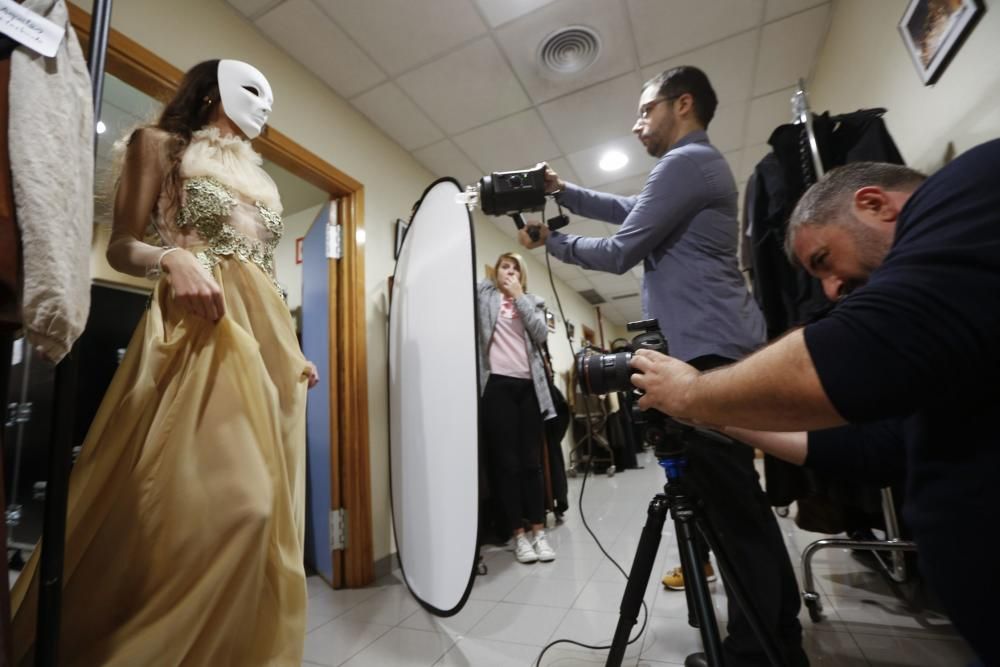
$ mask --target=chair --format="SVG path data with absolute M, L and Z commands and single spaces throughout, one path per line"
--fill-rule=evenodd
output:
M 606 465 L 605 473 L 610 477 L 614 475 L 616 471 L 612 449 L 607 436 L 607 425 L 609 414 L 604 397 L 584 394 L 577 391 L 571 406 L 576 444 L 570 452 L 570 460 L 567 474 L 574 478 L 580 468 L 595 470 L 597 465 Z M 600 453 L 594 451 L 596 445 Z
M 900 539 L 900 532 L 892 492 L 888 486 L 881 490 L 883 514 L 885 518 L 886 540 L 858 540 L 842 538 L 825 538 L 810 543 L 802 552 L 803 582 L 803 600 L 813 622 L 819 622 L 823 620 L 821 600 L 814 583 L 811 561 L 814 555 L 822 549 L 835 548 L 847 548 L 871 551 L 885 574 L 898 583 L 903 583 L 907 578 L 907 568 L 903 552 L 916 551 L 916 543 Z M 889 562 L 884 559 L 881 552 L 888 552 Z

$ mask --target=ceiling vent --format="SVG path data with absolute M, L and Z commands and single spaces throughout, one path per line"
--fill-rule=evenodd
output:
M 622 300 L 640 296 L 638 292 L 634 292 L 611 297 L 613 301 L 614 300 Z
M 591 289 L 579 292 L 580 295 L 592 305 L 598 305 L 606 302 L 606 300 L 595 290 Z
M 599 35 L 593 29 L 583 26 L 570 26 L 556 30 L 544 38 L 538 47 L 537 60 L 542 72 L 551 76 L 564 77 L 582 72 L 595 62 L 600 54 L 601 42 Z

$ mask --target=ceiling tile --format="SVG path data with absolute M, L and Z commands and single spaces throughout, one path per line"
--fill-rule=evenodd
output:
M 553 159 L 548 161 L 549 166 L 565 181 L 573 183 L 579 183 L 579 178 L 575 171 L 567 159 L 563 158 Z
M 343 97 L 350 97 L 379 83 L 385 78 L 382 72 L 355 44 L 342 30 L 308 0 L 289 0 L 254 21 L 261 31 Z M 281 100 L 277 99 L 276 104 L 281 105 Z
M 539 110 L 561 149 L 566 152 L 575 152 L 620 136 L 634 125 L 641 84 L 638 76 L 633 72 L 541 105 Z
M 624 10 L 619 3 L 602 0 L 557 0 L 538 11 L 504 26 L 496 31 L 497 38 L 529 95 L 537 103 L 544 102 L 619 75 L 634 69 L 634 47 Z M 600 54 L 595 62 L 582 72 L 567 76 L 544 72 L 537 63 L 537 54 L 540 43 L 552 32 L 573 25 L 583 25 L 597 32 L 601 40 Z
M 280 3 L 283 0 L 226 0 L 227 3 L 243 15 L 251 19 Z
M 434 0 L 432 12 L 426 3 L 409 0 L 380 0 L 376 2 L 362 2 L 355 0 L 315 0 L 331 17 L 349 33 L 376 62 L 393 76 L 408 70 L 450 50 L 485 32 L 486 27 L 472 4 L 467 0 Z
M 580 236 L 596 238 L 604 238 L 609 236 L 612 232 L 605 223 L 580 217 L 561 231 L 566 233 Z
M 731 36 L 757 26 L 763 15 L 763 0 L 664 0 L 628 0 L 628 8 L 637 44 L 640 64 L 645 65 L 687 52 Z
M 532 167 L 537 163 L 561 154 L 535 110 L 532 109 L 455 136 L 454 140 L 465 153 L 477 164 L 482 172 L 507 171 Z
M 449 176 L 456 178 L 463 186 L 475 183 L 481 176 L 476 166 L 448 139 L 413 151 L 414 157 L 438 177 Z
M 625 321 L 621 325 L 631 321 L 637 321 L 643 319 L 641 296 L 627 299 L 612 301 L 613 306 L 621 313 Z
M 648 173 L 641 174 L 607 184 L 602 186 L 601 190 L 610 193 L 629 197 L 634 196 L 639 194 L 644 186 L 648 177 Z
M 609 274 L 604 278 L 602 278 L 600 284 L 602 289 L 601 293 L 611 300 L 613 297 L 631 294 L 636 296 L 641 288 L 638 282 L 631 274 L 627 273 L 623 275 Z
M 721 106 L 717 109 L 714 119 L 710 123 L 708 130 L 710 141 L 720 152 L 726 152 L 735 149 L 741 148 L 743 144 L 744 130 L 748 105 L 744 102 L 735 105 Z
M 823 5 L 814 9 L 794 15 L 780 21 L 766 25 L 762 30 L 761 45 L 754 81 L 754 95 L 757 96 L 796 84 L 799 77 L 807 79 L 813 68 L 829 28 L 830 5 Z
M 583 281 L 589 283 L 577 266 L 563 262 L 553 257 L 550 257 L 550 264 L 554 275 L 564 281 Z M 542 260 L 544 263 L 544 256 Z
M 649 66 L 642 69 L 643 82 L 670 68 L 685 65 L 697 67 L 705 72 L 711 83 L 721 105 L 725 105 L 746 100 L 751 97 L 754 67 L 760 34 L 759 30 L 753 29 L 713 44 Z
M 530 102 L 491 38 L 484 38 L 444 57 L 398 78 L 398 83 L 437 124 L 448 133 L 458 133 L 525 109 L 530 106 Z
M 821 4 L 829 4 L 828 0 L 767 0 L 765 16 L 765 22 L 770 22 L 810 8 L 815 7 Z
M 626 177 L 649 173 L 656 161 L 648 155 L 641 143 L 631 136 L 616 139 L 597 146 L 573 153 L 567 156 L 574 169 L 580 177 L 580 184 L 586 187 L 593 187 L 606 183 L 619 181 Z M 598 165 L 600 157 L 607 151 L 612 149 L 621 151 L 628 156 L 629 162 L 622 170 L 612 173 L 601 170 Z
M 387 82 L 351 100 L 352 104 L 405 149 L 410 150 L 424 146 L 444 138 L 443 134 L 403 92 L 395 83 Z
M 582 277 L 565 280 L 566 284 L 577 292 L 584 291 L 588 289 L 592 289 L 592 286 L 588 279 Z
M 491 27 L 495 27 L 529 13 L 553 1 L 551 0 L 476 0 Z
M 791 97 L 795 91 L 794 87 L 783 90 L 752 100 L 750 105 L 745 140 L 746 145 L 766 143 L 776 127 L 791 121 L 792 115 Z
M 497 228 L 505 235 L 509 237 L 516 242 L 518 238 L 518 230 L 509 217 L 494 217 L 484 216 Z M 515 248 L 513 247 L 506 251 L 524 252 L 524 248 L 519 246 Z

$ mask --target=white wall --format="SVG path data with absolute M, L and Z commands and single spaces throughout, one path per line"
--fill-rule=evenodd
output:
M 391 532 L 388 484 L 388 445 L 385 316 L 385 285 L 393 269 L 394 219 L 407 218 L 411 207 L 434 177 L 327 86 L 258 33 L 255 27 L 221 0 L 134 0 L 114 3 L 111 26 L 183 71 L 203 60 L 223 57 L 253 62 L 268 78 L 276 94 L 271 126 L 365 185 L 364 244 L 367 304 L 367 338 L 373 530 L 375 559 L 390 554 Z M 485 220 L 476 224 L 479 263 L 492 262 L 501 251 L 511 249 L 514 243 Z M 560 294 L 568 307 L 570 320 L 597 329 L 593 310 L 569 288 L 560 284 Z M 292 289 L 296 269 L 286 269 L 288 253 L 294 253 L 294 238 L 303 234 L 289 230 L 279 253 L 284 258 L 279 265 L 280 278 Z M 555 303 L 543 278 L 544 268 L 532 263 L 532 286 L 551 303 Z M 568 368 L 568 355 L 552 340 L 558 369 Z M 90 0 L 74 0 L 74 4 L 90 12 Z
M 936 83 L 925 87 L 921 82 L 896 27 L 906 8 L 907 0 L 835 0 L 829 36 L 820 56 L 810 92 L 810 103 L 814 110 L 846 112 L 866 107 L 885 107 L 887 125 L 908 165 L 929 172 L 941 166 L 948 142 L 953 142 L 958 153 L 1000 134 L 1000 1 L 985 0 L 986 11 Z

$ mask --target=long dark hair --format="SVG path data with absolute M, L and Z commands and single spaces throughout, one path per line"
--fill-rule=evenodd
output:
M 202 62 L 194 66 L 186 72 L 176 92 L 166 105 L 154 126 L 169 133 L 168 156 L 170 165 L 164 184 L 170 200 L 176 202 L 180 184 L 180 164 L 183 154 L 191 140 L 193 133 L 208 124 L 215 109 L 221 105 L 218 81 L 218 58 Z

